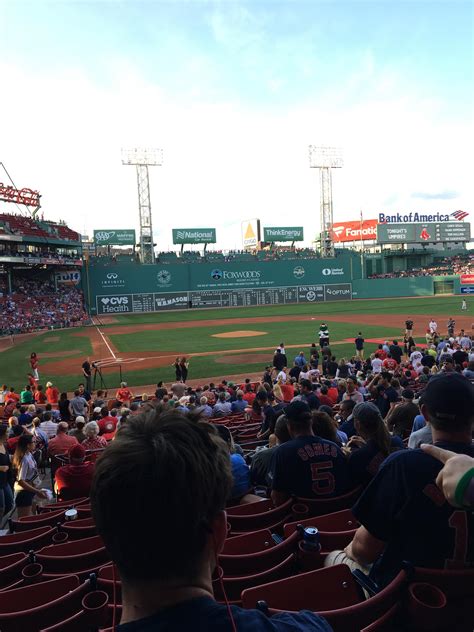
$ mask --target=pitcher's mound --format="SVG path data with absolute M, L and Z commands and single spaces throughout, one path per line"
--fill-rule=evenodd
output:
M 212 337 L 225 338 L 232 338 L 251 337 L 264 335 L 268 332 L 261 331 L 245 330 L 238 330 L 236 331 L 213 334 Z

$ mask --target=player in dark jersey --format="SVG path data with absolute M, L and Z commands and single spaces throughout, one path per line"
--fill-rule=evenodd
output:
M 413 329 L 414 323 L 412 319 L 410 318 L 408 318 L 405 322 L 405 332 L 407 336 L 412 337 L 413 335 Z
M 275 504 L 280 504 L 284 502 L 292 495 L 308 498 L 326 498 L 341 495 L 350 489 L 347 461 L 339 447 L 334 443 L 314 435 L 312 429 L 312 420 L 309 405 L 302 401 L 297 401 L 290 404 L 285 410 L 291 440 L 278 447 L 273 456 L 269 476 L 272 483 L 272 498 Z
M 361 524 L 353 540 L 344 551 L 335 551 L 328 556 L 326 564 L 344 563 L 368 570 L 372 564 L 371 575 L 381 585 L 386 585 L 401 568 L 404 561 L 423 567 L 460 569 L 474 567 L 474 518 L 471 510 L 451 507 L 435 483 L 442 466 L 440 461 L 419 449 L 397 451 L 387 458 L 374 479 L 353 508 L 353 513 Z M 432 377 L 423 394 L 422 414 L 432 426 L 433 444 L 459 454 L 474 456 L 471 433 L 474 416 L 474 386 L 462 374 L 450 373 Z

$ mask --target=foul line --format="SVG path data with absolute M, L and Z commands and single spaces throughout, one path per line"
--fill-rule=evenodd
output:
M 118 359 L 117 358 L 111 347 L 107 341 L 104 335 L 97 325 L 96 326 L 97 332 L 99 333 L 102 338 L 103 341 L 107 347 L 114 360 Z

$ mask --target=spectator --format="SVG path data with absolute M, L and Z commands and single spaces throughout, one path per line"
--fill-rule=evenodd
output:
M 255 453 L 251 463 L 250 472 L 250 480 L 253 485 L 269 486 L 269 482 L 268 475 L 270 470 L 271 460 L 278 446 L 290 440 L 290 436 L 288 432 L 286 415 L 281 414 L 276 421 L 274 431 L 276 446 L 261 449 Z
M 105 438 L 99 435 L 99 427 L 96 421 L 90 421 L 85 425 L 84 432 L 86 438 L 81 444 L 85 450 L 97 450 L 105 448 L 107 446 L 107 442 Z
M 301 370 L 307 363 L 303 351 L 300 351 L 298 355 L 294 358 L 294 365 L 298 366 Z
M 232 409 L 230 401 L 226 401 L 226 392 L 220 392 L 218 398 L 218 400 L 214 406 L 213 413 L 213 417 L 223 417 L 231 414 L 231 409 Z
M 47 402 L 50 404 L 57 404 L 58 402 L 59 396 L 59 392 L 58 388 L 54 386 L 52 382 L 47 382 L 46 385 L 46 394 Z
M 425 422 L 425 425 L 421 428 L 411 433 L 409 438 L 408 445 L 409 449 L 414 449 L 418 448 L 423 444 L 433 444 L 432 431 L 431 426 L 429 422 Z
M 277 348 L 274 355 L 273 359 L 273 363 L 274 371 L 277 373 L 281 372 L 287 365 L 287 359 L 286 354 L 281 352 L 281 348 Z
M 32 423 L 33 416 L 25 406 L 21 406 L 20 411 L 20 416 L 19 414 L 18 421 L 19 425 L 24 426 L 28 426 Z M 33 409 L 35 412 L 35 409 L 33 405 Z
M 388 428 L 393 434 L 402 438 L 408 437 L 412 429 L 415 417 L 420 413 L 418 406 L 413 402 L 414 396 L 414 392 L 410 389 L 404 389 L 402 392 L 402 402 L 397 402 L 393 408 L 391 408 L 385 419 Z
M 339 446 L 341 446 L 343 442 L 347 442 L 348 439 L 346 434 L 340 432 L 331 416 L 320 408 L 318 411 L 313 411 L 312 416 L 312 429 L 315 436 L 332 442 Z
M 70 400 L 69 409 L 71 415 L 74 419 L 77 416 L 84 416 L 86 419 L 88 412 L 88 404 L 85 398 L 80 394 L 80 390 L 76 389 L 74 392 L 74 397 Z
M 13 401 L 15 405 L 20 399 L 20 396 L 16 393 L 14 387 L 10 387 L 10 388 L 6 395 L 5 396 L 5 405 Z
M 7 443 L 7 447 L 9 454 L 14 454 L 20 438 L 24 433 L 24 429 L 23 426 L 18 425 L 14 425 L 12 429 L 12 435 L 8 438 Z
M 90 461 L 85 462 L 86 453 L 84 447 L 77 443 L 69 449 L 69 464 L 59 467 L 55 473 L 55 490 L 62 500 L 72 499 L 89 496 L 94 470 L 94 463 Z
M 5 398 L 8 392 L 8 389 L 6 385 L 2 385 L 0 388 L 0 404 L 2 404 L 2 406 L 5 402 Z
M 16 473 L 14 489 L 15 493 L 15 503 L 17 510 L 17 514 L 19 518 L 32 514 L 32 507 L 35 497 L 46 498 L 46 493 L 39 488 L 42 482 L 39 476 L 36 462 L 33 456 L 35 448 L 35 442 L 34 437 L 30 434 L 23 434 L 19 440 L 12 461 L 12 466 Z
M 58 424 L 54 422 L 51 418 L 51 413 L 44 413 L 42 416 L 42 421 L 39 426 L 42 431 L 46 434 L 49 440 L 56 436 Z
M 371 401 L 355 405 L 353 412 L 354 422 L 357 435 L 352 436 L 346 447 L 351 451 L 349 461 L 349 467 L 351 479 L 355 484 L 361 484 L 365 487 L 372 479 L 378 471 L 381 464 L 389 454 L 404 447 L 402 440 L 397 436 L 391 437 L 377 407 Z
M 362 359 L 364 358 L 364 343 L 365 341 L 363 337 L 361 332 L 359 332 L 357 337 L 356 337 L 354 341 L 356 350 L 356 356 Z
M 236 394 L 236 399 L 235 401 L 231 403 L 231 412 L 235 414 L 239 413 L 243 413 L 248 403 L 244 401 L 243 396 L 244 395 L 243 391 L 239 389 Z
M 62 421 L 57 426 L 57 432 L 56 436 L 49 440 L 47 452 L 50 457 L 52 457 L 68 453 L 70 448 L 78 443 L 77 438 L 69 435 L 68 434 L 69 427 L 67 423 Z
M 34 396 L 35 402 L 40 405 L 44 405 L 47 401 L 47 398 L 42 385 L 38 385 Z
M 71 421 L 71 417 L 70 402 L 68 399 L 66 392 L 62 392 L 59 399 L 58 405 L 58 409 L 60 413 L 61 420 L 69 422 Z
M 117 416 L 117 409 L 112 409 L 109 414 L 109 409 L 105 405 L 100 411 L 101 417 L 98 422 L 99 430 L 100 435 L 102 435 L 115 432 L 117 425 L 118 421 Z
M 356 404 L 354 401 L 349 399 L 341 402 L 340 409 L 340 417 L 342 421 L 339 426 L 339 430 L 345 433 L 349 440 L 356 433 L 353 416 L 353 410 Z
M 35 438 L 36 443 L 36 447 L 42 450 L 46 450 L 49 442 L 48 434 L 41 428 L 41 422 L 39 417 L 35 417 L 32 421 L 33 428 L 32 433 Z
M 443 465 L 434 457 L 417 449 L 399 451 L 388 457 L 371 483 L 353 508 L 354 515 L 361 524 L 353 540 L 344 551 L 335 551 L 326 558 L 326 565 L 343 562 L 354 568 L 366 569 L 373 564 L 371 575 L 378 584 L 384 587 L 397 574 L 405 560 L 417 567 L 444 568 L 447 560 L 454 560 L 459 551 L 455 530 L 449 525 L 454 509 L 448 505 L 436 486 L 436 479 Z M 423 395 L 422 413 L 432 427 L 434 445 L 456 453 L 474 456 L 474 448 L 472 444 L 472 425 L 474 421 L 474 386 L 461 374 L 439 374 L 430 380 Z M 462 564 L 473 565 L 472 551 L 467 559 L 463 558 Z M 469 515 L 461 516 L 468 525 Z
M 320 402 L 319 398 L 315 395 L 312 383 L 308 380 L 302 380 L 300 385 L 301 399 L 308 405 L 311 410 L 316 410 L 320 407 Z
M 374 399 L 376 405 L 379 409 L 383 417 L 385 418 L 391 408 L 393 408 L 398 400 L 398 394 L 395 389 L 391 386 L 392 378 L 393 377 L 391 373 L 385 371 L 375 376 L 367 386 L 368 389 Z
M 332 442 L 314 436 L 312 429 L 312 419 L 309 406 L 304 401 L 295 401 L 286 408 L 287 425 L 291 440 L 283 445 L 279 446 L 274 455 L 271 467 L 272 497 L 275 505 L 280 505 L 293 495 L 301 497 L 316 498 L 332 497 L 345 493 L 349 488 L 349 484 L 347 464 L 344 456 L 340 449 Z
M 356 403 L 362 403 L 364 400 L 363 394 L 359 392 L 358 387 L 359 386 L 356 377 L 348 377 L 346 380 L 346 390 L 343 396 L 342 401 L 351 400 Z
M 31 389 L 31 388 L 30 384 L 26 385 L 23 391 L 21 391 L 20 396 L 20 402 L 23 404 L 29 404 L 27 405 L 34 403 L 35 399 Z
M 213 410 L 211 406 L 209 406 L 207 397 L 203 396 L 200 399 L 200 406 L 198 410 L 199 414 L 203 417 L 207 418 L 211 418 L 213 415 Z
M 117 565 L 122 582 L 123 603 L 121 624 L 138 630 L 166 628 L 170 630 L 205 630 L 209 632 L 226 629 L 280 631 L 292 629 L 321 631 L 330 629 L 323 619 L 312 613 L 275 615 L 269 619 L 261 612 L 218 604 L 214 599 L 212 589 L 212 573 L 226 537 L 227 525 L 224 508 L 232 486 L 229 457 L 222 441 L 207 432 L 205 426 L 191 422 L 176 412 L 162 414 L 152 411 L 130 421 L 98 461 L 91 492 L 92 511 L 98 531 L 103 539 L 113 562 Z M 130 524 L 123 521 L 123 489 L 129 490 L 128 510 L 136 519 Z M 165 505 L 167 509 L 167 521 L 161 519 Z M 153 542 L 153 547 L 144 547 L 142 542 Z M 169 481 L 173 481 L 173 493 L 170 493 Z M 155 502 L 143 502 L 146 497 Z
M 121 404 L 129 404 L 133 399 L 133 394 L 128 387 L 126 382 L 121 382 L 120 387 L 117 391 L 116 396 L 117 401 Z
M 436 480 L 436 484 L 443 493 L 447 501 L 454 507 L 474 507 L 474 458 L 464 455 L 460 455 L 455 453 L 435 446 L 423 445 L 422 450 L 440 461 L 444 466 L 439 473 Z
M 7 446 L 8 428 L 4 423 L 0 427 L 0 525 L 3 521 L 4 516 L 10 512 L 13 506 L 13 493 L 10 484 L 9 475 L 11 471 L 11 466 Z

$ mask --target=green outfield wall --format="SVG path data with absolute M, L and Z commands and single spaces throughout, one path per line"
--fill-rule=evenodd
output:
M 178 309 L 252 306 L 295 303 L 313 303 L 352 299 L 383 298 L 402 296 L 427 296 L 460 293 L 459 277 L 426 277 L 375 279 L 361 279 L 361 266 L 359 257 L 344 254 L 332 259 L 304 259 L 248 262 L 232 261 L 218 264 L 206 263 L 161 264 L 147 265 L 130 262 L 116 263 L 106 259 L 86 265 L 82 277 L 84 292 L 91 314 L 139 313 Z

